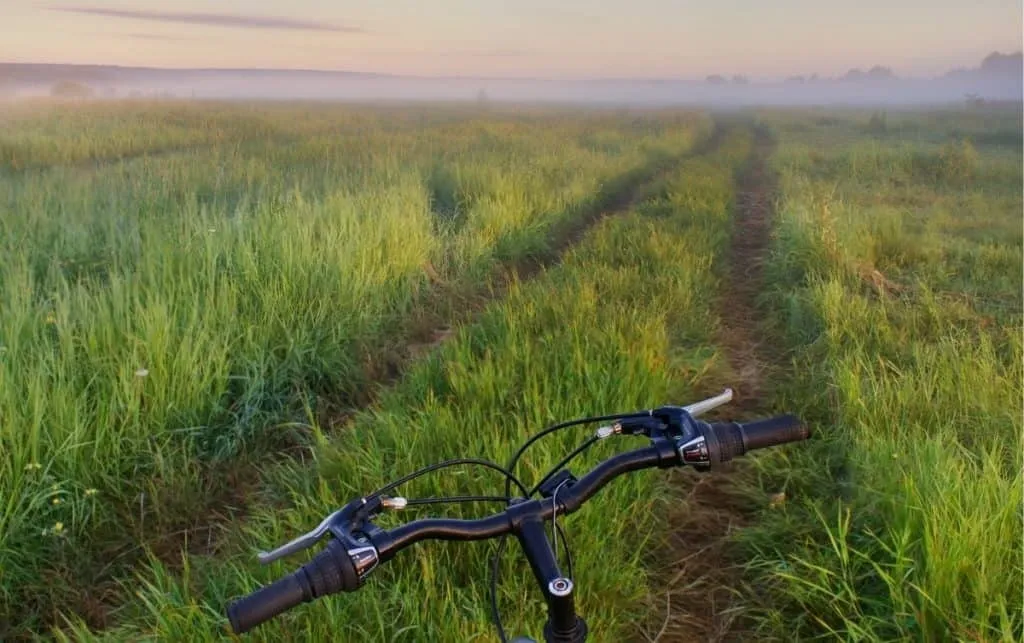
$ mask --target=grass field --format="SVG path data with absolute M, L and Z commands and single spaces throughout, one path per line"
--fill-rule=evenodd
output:
M 720 534 L 725 560 L 744 564 L 727 582 L 743 638 L 825 637 L 852 640 L 1021 639 L 1021 132 L 1019 112 L 870 113 L 836 111 L 767 112 L 726 119 L 690 111 L 636 112 L 458 107 L 117 103 L 3 107 L 0 125 L 0 638 L 212 640 L 227 636 L 223 605 L 296 564 L 256 565 L 254 552 L 289 539 L 347 500 L 422 465 L 453 457 L 506 458 L 531 432 L 560 419 L 692 400 L 742 378 L 732 325 L 754 325 L 773 377 L 745 412 L 800 411 L 818 431 L 816 441 L 756 458 L 713 482 L 735 499 L 745 528 Z M 619 481 L 565 523 L 576 558 L 580 606 L 598 640 L 636 639 L 659 630 L 664 559 L 684 569 L 673 512 L 693 482 L 652 472 Z M 429 544 L 401 555 L 358 592 L 304 606 L 254 633 L 260 640 L 490 640 L 485 545 Z M 742 257 L 731 249 L 748 163 L 759 153 L 777 189 L 766 257 Z M 540 606 L 527 567 L 508 554 L 500 594 L 508 631 L 539 633 Z M 764 264 L 754 321 L 730 318 L 730 266 L 751 259 Z M 419 482 L 407 495 L 491 492 L 499 480 L 470 470 Z M 526 465 L 527 480 L 581 441 L 578 433 L 545 443 Z M 706 636 L 700 611 L 677 604 L 669 637 Z M 587 456 L 589 462 L 630 446 L 610 439 Z M 784 488 L 785 503 L 766 500 Z
M 600 112 L 582 119 L 559 114 L 494 115 L 410 109 L 393 114 L 346 108 L 216 108 L 156 105 L 96 112 L 46 113 L 18 126 L 5 148 L 21 165 L 8 168 L 2 179 L 2 255 L 4 356 L 0 370 L 0 415 L 3 419 L 1 586 L 10 606 L 30 604 L 29 619 L 79 596 L 110 561 L 127 569 L 147 547 L 175 551 L 184 533 L 207 527 L 200 521 L 223 512 L 241 492 L 237 483 L 254 467 L 236 463 L 284 447 L 302 447 L 312 439 L 308 410 L 340 417 L 390 365 L 387 356 L 420 319 L 429 324 L 440 291 L 463 295 L 483 287 L 497 263 L 543 255 L 559 227 L 602 205 L 622 183 L 684 151 L 709 132 L 709 120 L 694 114 L 669 114 L 623 119 Z M 215 147 L 194 147 L 214 121 L 229 131 Z M 154 153 L 139 154 L 137 138 L 164 122 L 181 123 L 160 136 L 144 136 Z M 32 167 L 53 160 L 66 163 L 39 170 Z
M 806 500 L 791 512 L 774 512 L 750 537 L 762 586 L 773 590 L 764 633 L 824 634 L 848 640 L 1020 640 L 1022 635 L 1021 318 L 1022 266 L 1020 113 L 903 115 L 879 132 L 865 116 L 814 120 L 806 115 L 767 114 L 764 120 L 782 140 L 773 160 L 779 179 L 779 215 L 765 306 L 792 353 L 794 378 L 781 394 L 785 405 L 800 409 L 808 419 L 828 425 L 813 449 L 792 451 L 785 461 L 763 460 L 766 472 L 778 466 Z

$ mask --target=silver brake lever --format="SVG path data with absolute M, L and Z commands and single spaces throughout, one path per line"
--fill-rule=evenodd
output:
M 729 402 L 733 399 L 733 390 L 727 387 L 722 393 L 716 396 L 681 407 L 685 410 L 692 416 L 696 417 L 725 404 Z
M 315 545 L 329 530 L 331 522 L 345 510 L 339 509 L 326 517 L 316 528 L 269 552 L 259 552 L 257 556 L 260 564 L 268 564 L 281 558 L 286 557 Z

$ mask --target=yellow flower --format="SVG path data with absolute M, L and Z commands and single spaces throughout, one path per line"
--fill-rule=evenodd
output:
M 96 495 L 98 492 L 98 490 L 94 488 L 87 488 L 84 493 L 86 497 L 90 497 Z
M 53 313 L 49 313 L 46 318 L 46 323 L 49 324 L 56 324 L 56 319 Z
M 61 535 L 64 531 L 64 524 L 61 522 L 56 522 L 52 529 L 53 533 L 57 535 Z
M 60 497 L 56 497 L 51 500 L 52 505 L 58 505 L 62 503 L 63 501 Z
M 33 471 L 38 470 L 42 468 L 41 464 L 34 462 L 32 463 L 26 464 L 24 468 L 27 471 Z

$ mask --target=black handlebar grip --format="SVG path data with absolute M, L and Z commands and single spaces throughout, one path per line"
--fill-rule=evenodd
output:
M 282 613 L 308 600 L 308 583 L 303 583 L 303 571 L 299 570 L 270 584 L 245 597 L 233 602 L 228 606 L 227 613 L 232 630 L 237 634 L 241 634 Z
M 248 631 L 266 621 L 304 602 L 308 602 L 325 595 L 343 591 L 353 591 L 359 587 L 360 579 L 350 555 L 340 541 L 331 539 L 326 548 L 300 569 L 249 595 L 231 603 L 226 610 L 232 630 L 238 634 Z
M 790 442 L 801 441 L 810 437 L 809 429 L 794 415 L 783 415 L 772 418 L 746 423 L 740 425 L 744 439 L 745 450 L 747 451 L 779 445 Z
M 711 424 L 714 446 L 709 459 L 713 462 L 726 462 L 749 451 L 807 439 L 810 435 L 806 426 L 794 415 L 784 415 L 768 419 L 744 423 L 729 422 Z

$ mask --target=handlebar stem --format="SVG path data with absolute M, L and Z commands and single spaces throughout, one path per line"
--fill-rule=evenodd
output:
M 562 576 L 555 558 L 553 549 L 544 529 L 544 522 L 538 517 L 532 517 L 519 523 L 515 534 L 521 545 L 542 592 L 547 594 L 549 584 Z
M 548 621 L 545 630 L 545 638 L 550 643 L 584 643 L 586 635 L 586 626 L 576 613 L 573 596 L 573 582 L 562 575 L 558 567 L 553 548 L 546 534 L 543 521 L 538 516 L 531 516 L 518 523 L 515 533 L 529 562 L 548 605 Z

